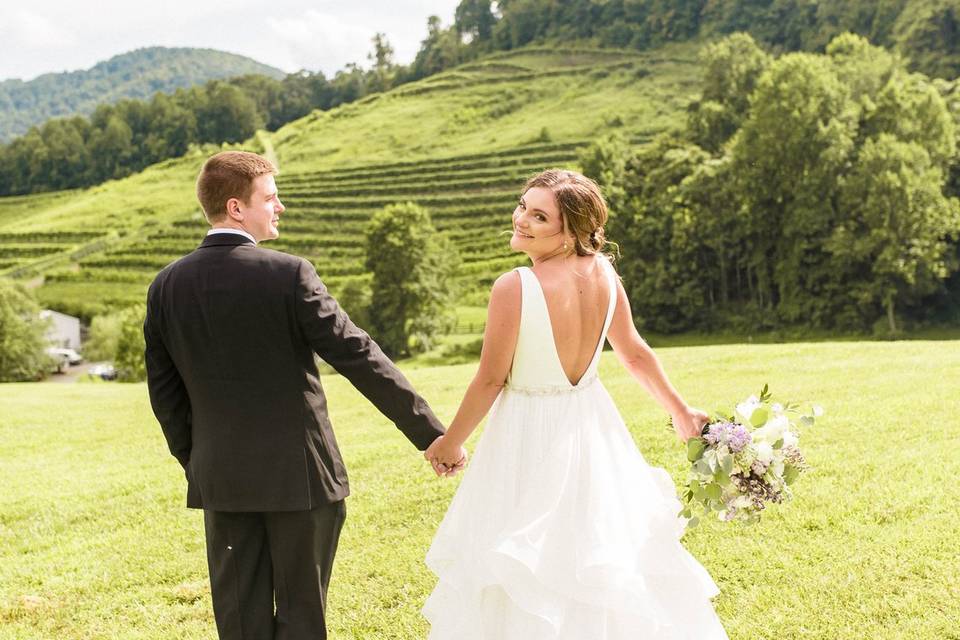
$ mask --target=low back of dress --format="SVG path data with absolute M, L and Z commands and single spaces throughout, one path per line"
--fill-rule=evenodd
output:
M 568 379 L 561 362 L 554 339 L 554 333 L 543 289 L 537 277 L 529 267 L 521 267 L 517 269 L 521 279 L 522 297 L 520 329 L 508 384 L 512 390 L 549 394 L 575 391 L 586 387 L 596 379 L 599 358 L 614 312 L 616 301 L 616 278 L 614 268 L 604 259 L 598 259 L 605 272 L 610 294 L 607 310 L 601 333 L 592 358 L 586 370 L 575 385 Z

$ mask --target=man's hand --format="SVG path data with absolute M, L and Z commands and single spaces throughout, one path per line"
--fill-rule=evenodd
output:
M 424 458 L 430 462 L 437 476 L 451 477 L 464 468 L 467 461 L 467 450 L 462 446 L 445 440 L 445 435 L 436 439 L 424 453 Z

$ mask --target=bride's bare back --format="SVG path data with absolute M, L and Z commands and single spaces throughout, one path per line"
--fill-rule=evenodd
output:
M 616 279 L 611 292 L 603 256 L 597 254 L 606 244 L 603 227 L 609 214 L 596 183 L 574 172 L 552 168 L 529 179 L 512 215 L 513 231 L 509 245 L 516 251 L 525 253 L 533 264 L 532 271 L 542 291 L 548 318 L 539 320 L 552 339 L 562 371 L 571 385 L 576 386 L 590 367 L 604 328 L 611 295 L 617 295 L 606 336 L 620 362 L 651 394 L 669 412 L 678 436 L 683 440 L 699 435 L 708 415 L 687 405 L 669 382 L 655 354 L 637 332 L 623 285 Z M 434 442 L 425 454 L 439 474 L 459 468 L 465 458 L 464 442 L 490 408 L 509 380 L 520 333 L 523 296 L 520 270 L 501 275 L 492 287 L 479 367 L 445 436 Z
M 579 256 L 561 260 L 548 260 L 536 265 L 532 269 L 538 280 L 543 291 L 549 314 L 551 327 L 544 327 L 544 332 L 552 329 L 554 342 L 564 372 L 571 384 L 576 384 L 588 368 L 594 356 L 603 327 L 611 294 L 602 256 Z

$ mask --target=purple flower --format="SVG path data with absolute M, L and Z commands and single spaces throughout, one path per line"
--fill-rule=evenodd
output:
M 728 447 L 732 453 L 737 453 L 743 450 L 752 440 L 750 432 L 742 425 L 738 424 L 734 424 L 730 430 L 728 438 Z
M 711 445 L 726 444 L 732 454 L 742 451 L 751 441 L 751 435 L 748 429 L 742 425 L 731 422 L 721 422 L 710 425 L 708 432 L 704 436 L 705 440 Z

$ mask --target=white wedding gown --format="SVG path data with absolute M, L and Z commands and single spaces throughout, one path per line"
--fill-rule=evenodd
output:
M 522 285 L 521 327 L 509 381 L 495 404 L 482 437 L 425 559 L 440 580 L 422 610 L 431 625 L 430 640 L 711 640 L 727 638 L 709 600 L 719 592 L 710 575 L 678 542 L 685 524 L 676 516 L 681 509 L 672 480 L 663 469 L 649 466 L 636 447 L 614 403 L 597 376 L 597 365 L 616 302 L 615 273 L 607 264 L 611 297 L 603 330 L 591 364 L 576 385 L 568 381 L 557 354 L 545 299 L 536 276 L 527 268 L 519 268 Z

